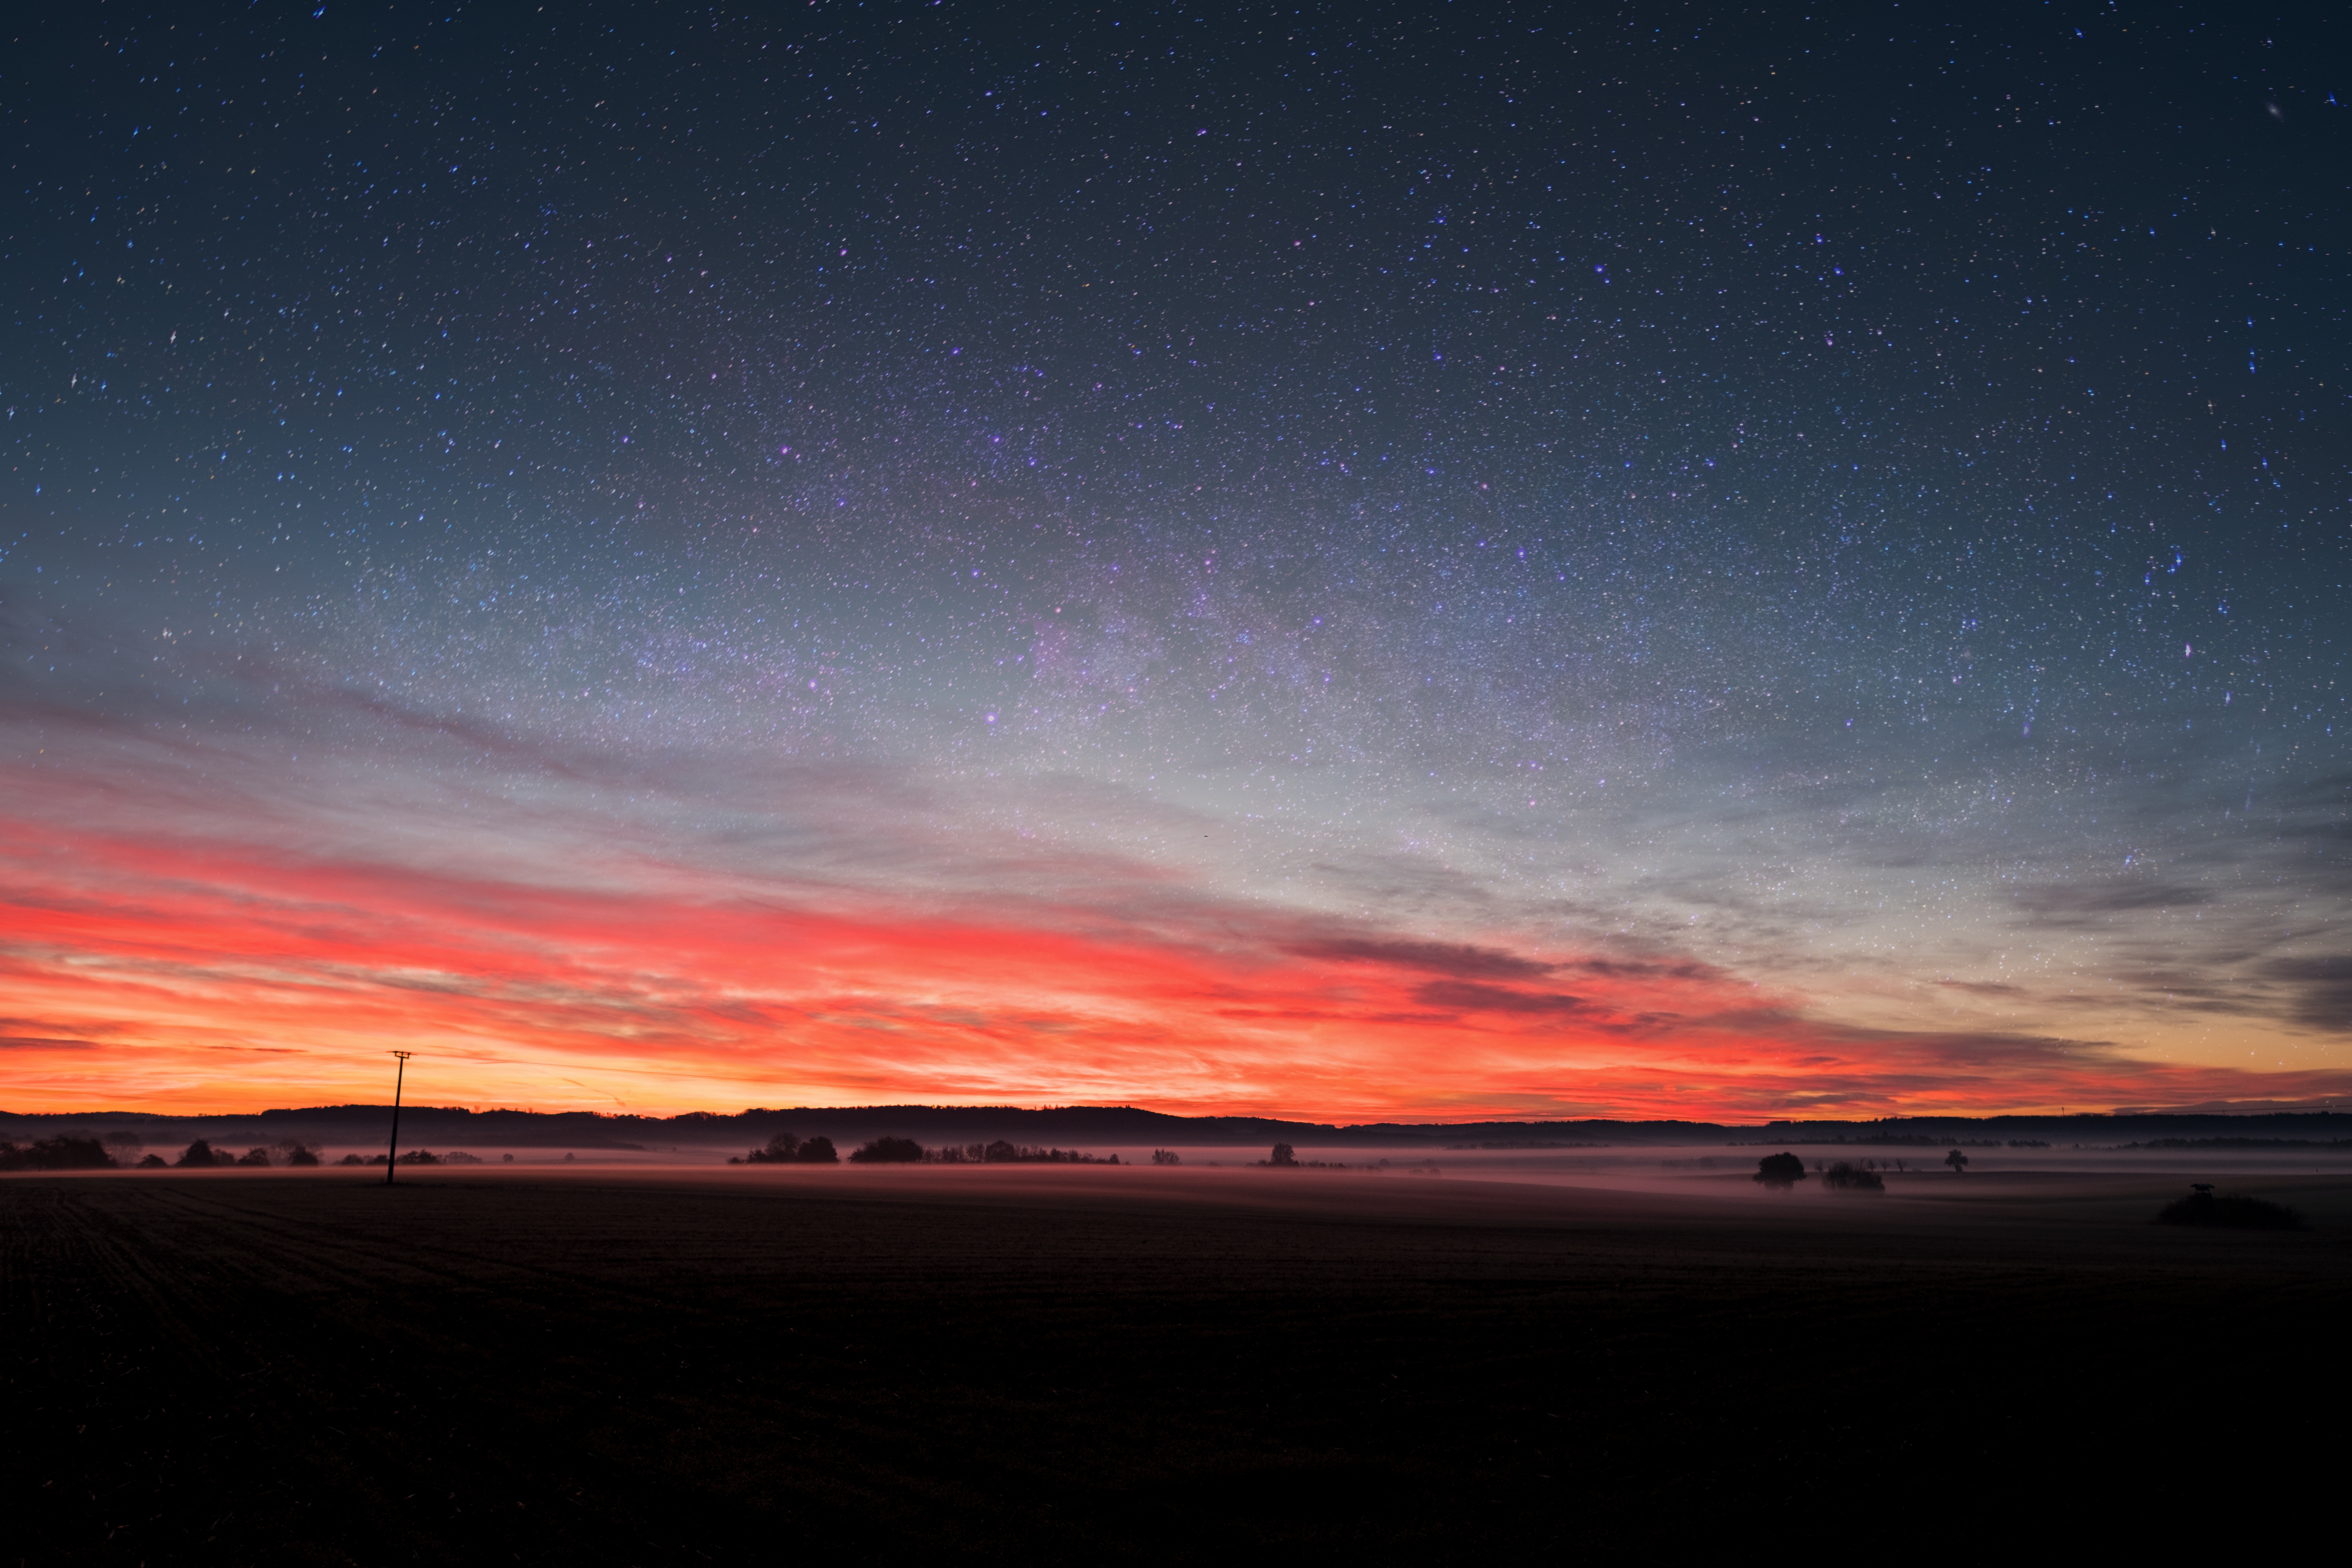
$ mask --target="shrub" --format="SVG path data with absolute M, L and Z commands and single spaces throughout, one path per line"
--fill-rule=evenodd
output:
M 235 1163 L 237 1166 L 268 1168 L 271 1163 L 268 1149 L 257 1147 L 248 1151 L 247 1154 L 236 1160 Z
M 868 1142 L 847 1156 L 852 1163 L 920 1163 L 924 1157 L 923 1148 L 913 1141 L 906 1138 L 886 1136 Z
M 142 1158 L 137 1164 L 137 1169 L 166 1169 L 168 1164 L 158 1155 L 151 1153 Z
M 1784 1152 L 1764 1157 L 1759 1163 L 1759 1169 L 1751 1179 L 1772 1189 L 1788 1190 L 1797 1182 L 1805 1179 L 1808 1173 L 1801 1159 L 1790 1152 Z
M 829 1138 L 793 1139 L 792 1133 L 777 1133 L 762 1147 L 758 1147 L 741 1159 L 730 1159 L 730 1166 L 827 1166 L 841 1161 Z M 881 1142 L 906 1142 L 906 1138 L 885 1138 Z M 915 1147 L 915 1159 L 922 1159 L 922 1147 Z M 886 1159 L 898 1159 L 894 1153 Z
M 1843 1191 L 1883 1192 L 1885 1188 L 1883 1180 L 1875 1171 L 1858 1167 L 1842 1161 L 1833 1163 L 1822 1177 L 1826 1188 Z
M 356 1153 L 348 1153 L 336 1163 L 341 1166 L 363 1166 L 368 1163 Z
M 2167 1205 L 2157 1216 L 2158 1223 L 2224 1228 L 2266 1230 L 2298 1230 L 2305 1227 L 2301 1215 L 2293 1208 L 2257 1198 L 2238 1194 L 2215 1195 L 2208 1185 L 2197 1184 L 2189 1195 Z

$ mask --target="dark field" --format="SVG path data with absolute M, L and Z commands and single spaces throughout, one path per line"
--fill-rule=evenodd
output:
M 1515 1551 L 1974 1555 L 1979 1544 L 2169 1542 L 2224 1526 L 2251 1545 L 2322 1518 L 2340 1478 L 2352 1181 L 2280 1176 L 2252 1189 L 2301 1209 L 2312 1229 L 2281 1236 L 2176 1229 L 2150 1223 L 2179 1183 L 2140 1176 L 1894 1178 L 1885 1197 L 1772 1196 L 1735 1180 L 1654 1194 L 1314 1173 L 925 1168 L 659 1173 L 418 1173 L 393 1189 L 345 1173 L 11 1178 L 0 1184 L 0 1268 L 13 1447 L 0 1560 L 244 1563 L 1057 1560 L 1483 1560 Z

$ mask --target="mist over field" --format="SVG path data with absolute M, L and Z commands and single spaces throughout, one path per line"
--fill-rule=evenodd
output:
M 1695 1194 L 1752 1175 L 1762 1155 L 1788 1150 L 1818 1173 L 1840 1162 L 1874 1173 L 1893 1192 L 1923 1193 L 1954 1181 L 2097 1174 L 2352 1173 L 2352 1117 L 2337 1113 L 2047 1118 L 1726 1126 L 1665 1123 L 1493 1124 L 1338 1128 L 1306 1123 L 1163 1117 L 1125 1110 L 901 1107 L 761 1111 L 658 1121 L 411 1107 L 403 1113 L 402 1159 L 450 1174 L 574 1168 L 662 1170 L 737 1165 L 815 1180 L 821 1170 L 761 1165 L 762 1143 L 777 1136 L 825 1136 L 833 1159 L 865 1160 L 877 1139 L 893 1139 L 947 1179 L 982 1179 L 1001 1163 L 1263 1172 L 1272 1179 L 1371 1178 L 1496 1182 Z M 241 1169 L 310 1167 L 293 1156 L 303 1150 L 331 1170 L 385 1159 L 391 1130 L 389 1108 L 348 1107 L 228 1118 L 0 1114 L 0 1138 L 20 1145 L 59 1137 L 98 1143 L 118 1167 L 155 1156 L 174 1166 L 200 1137 Z M 1137 1121 L 1150 1125 L 1150 1139 L 1133 1136 Z

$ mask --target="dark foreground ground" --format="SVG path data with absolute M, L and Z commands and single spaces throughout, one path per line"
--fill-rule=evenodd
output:
M 1678 1196 L 1303 1173 L 1031 1169 L 418 1176 L 392 1190 L 341 1173 L 11 1178 L 0 1184 L 0 1274 L 10 1447 L 0 1561 L 199 1563 L 976 1561 L 1475 1561 L 1507 1551 L 1969 1557 L 2002 1545 L 2181 1546 L 2215 1531 L 2252 1550 L 2313 1531 L 2338 1492 L 2344 1431 L 2343 1337 L 2352 1300 L 2352 1182 L 2276 1178 L 2253 1189 L 2303 1208 L 2315 1230 L 2283 1236 L 2179 1232 L 2147 1223 L 2179 1184 L 2142 1178 L 1918 1178 L 1880 1199 L 1769 1194 L 1732 1181 Z

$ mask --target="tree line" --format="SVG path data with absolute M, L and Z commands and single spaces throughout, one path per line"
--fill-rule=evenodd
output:
M 251 1148 L 243 1155 L 214 1148 L 206 1139 L 194 1140 L 175 1161 L 167 1162 L 160 1154 L 147 1153 L 135 1159 L 131 1156 L 142 1145 L 125 1135 L 110 1135 L 106 1140 L 58 1135 L 22 1146 L 0 1140 L 0 1171 L 132 1168 L 139 1169 L 296 1166 L 318 1166 L 320 1163 L 317 1152 L 296 1141 Z
M 868 1141 L 845 1157 L 852 1163 L 1120 1163 L 1117 1154 L 1101 1157 L 1074 1150 L 1019 1145 L 1004 1141 L 926 1147 L 911 1138 L 887 1135 Z M 821 1135 L 800 1141 L 789 1132 L 778 1132 L 763 1146 L 730 1159 L 729 1164 L 839 1163 L 842 1158 L 830 1139 Z

